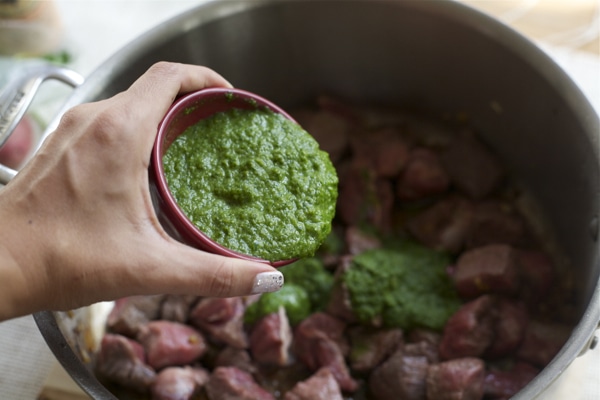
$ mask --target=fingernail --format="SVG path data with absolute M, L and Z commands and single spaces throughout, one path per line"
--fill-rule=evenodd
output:
M 272 292 L 278 291 L 283 286 L 284 282 L 284 278 L 282 273 L 277 271 L 272 272 L 265 272 L 257 274 L 255 278 L 252 290 L 252 294 Z

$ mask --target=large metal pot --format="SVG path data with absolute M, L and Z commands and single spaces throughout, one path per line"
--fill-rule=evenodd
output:
M 575 267 L 575 278 L 579 285 L 579 322 L 568 341 L 550 365 L 514 398 L 530 399 L 540 395 L 567 367 L 577 356 L 597 341 L 594 335 L 600 319 L 600 253 L 598 217 L 600 213 L 600 158 L 598 142 L 599 122 L 597 114 L 571 80 L 545 55 L 527 40 L 491 18 L 451 1 L 384 1 L 380 0 L 326 1 L 227 0 L 208 3 L 163 24 L 134 41 L 110 58 L 73 92 L 63 110 L 78 104 L 108 97 L 126 88 L 155 61 L 166 60 L 206 65 L 220 72 L 236 86 L 258 93 L 287 109 L 301 104 L 326 91 L 362 103 L 389 103 L 414 105 L 437 112 L 468 113 L 473 124 L 540 203 L 564 251 Z M 94 340 L 90 333 L 86 309 L 73 313 L 38 313 L 36 320 L 49 345 L 63 366 L 87 393 L 96 399 L 114 398 L 89 372 L 89 348 Z M 58 123 L 58 116 L 46 134 Z

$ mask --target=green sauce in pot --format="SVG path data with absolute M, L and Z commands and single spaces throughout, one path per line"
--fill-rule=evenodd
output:
M 190 127 L 171 144 L 163 158 L 163 165 L 169 188 L 181 209 L 198 228 L 216 242 L 232 250 L 272 261 L 312 256 L 330 232 L 336 206 L 338 177 L 327 153 L 320 150 L 316 141 L 297 124 L 278 114 L 266 109 L 233 110 L 218 113 Z

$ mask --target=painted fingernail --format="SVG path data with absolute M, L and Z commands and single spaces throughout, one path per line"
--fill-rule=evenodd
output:
M 252 294 L 272 292 L 278 291 L 283 286 L 284 282 L 284 278 L 281 272 L 276 271 L 274 272 L 265 272 L 257 274 L 255 278 L 254 283 L 252 290 Z

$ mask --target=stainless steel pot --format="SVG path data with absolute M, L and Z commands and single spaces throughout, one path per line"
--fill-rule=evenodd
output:
M 302 104 L 325 92 L 367 104 L 390 103 L 412 105 L 438 112 L 467 113 L 474 125 L 541 204 L 564 251 L 571 260 L 579 290 L 579 322 L 568 341 L 550 364 L 515 399 L 530 399 L 540 395 L 567 367 L 577 356 L 596 344 L 595 332 L 600 320 L 600 247 L 599 240 L 600 188 L 599 119 L 591 106 L 567 75 L 533 44 L 493 19 L 452 1 L 385 1 L 379 0 L 329 1 L 226 0 L 205 4 L 165 23 L 132 42 L 101 65 L 68 99 L 63 111 L 77 104 L 106 98 L 126 88 L 155 61 L 166 60 L 206 65 L 220 72 L 236 86 L 258 93 L 287 109 Z M 86 392 L 96 399 L 114 398 L 89 372 L 93 340 L 86 315 L 90 307 L 74 313 L 39 313 L 35 317 L 41 331 L 59 361 Z M 58 122 L 58 116 L 46 131 L 47 136 Z

